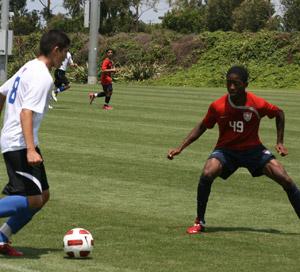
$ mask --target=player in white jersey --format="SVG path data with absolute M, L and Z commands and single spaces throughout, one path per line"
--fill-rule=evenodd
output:
M 0 87 L 0 114 L 5 104 L 5 113 L 3 127 L 1 133 L 1 149 L 6 165 L 9 180 L 3 191 L 6 197 L 0 199 L 0 218 L 7 217 L 9 218 L 0 228 L 0 253 L 10 256 L 23 256 L 22 252 L 18 251 L 9 244 L 10 237 L 24 227 L 32 218 L 45 204 L 49 198 L 49 187 L 43 162 L 42 156 L 38 147 L 38 130 L 44 115 L 48 107 L 48 100 L 50 92 L 53 86 L 53 80 L 50 73 L 51 68 L 60 66 L 66 55 L 70 44 L 70 41 L 67 35 L 60 31 L 55 30 L 51 30 L 42 36 L 40 43 L 40 53 L 37 58 L 28 62 L 13 76 Z
M 67 78 L 65 74 L 68 67 L 69 66 L 73 67 L 77 67 L 78 65 L 73 61 L 71 53 L 68 51 L 66 57 L 62 63 L 62 65 L 57 69 L 56 69 L 54 74 L 55 78 L 54 84 L 56 89 L 53 91 L 52 92 L 52 96 L 53 100 L 57 102 L 57 97 L 58 93 L 62 92 L 70 88 L 69 80 Z

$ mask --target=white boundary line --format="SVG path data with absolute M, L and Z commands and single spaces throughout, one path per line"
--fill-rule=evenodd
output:
M 1 263 L 0 266 L 0 268 L 3 268 L 0 270 L 4 269 L 8 269 L 10 271 L 25 272 L 41 272 L 37 270 L 28 269 L 21 266 L 12 265 L 6 264 Z

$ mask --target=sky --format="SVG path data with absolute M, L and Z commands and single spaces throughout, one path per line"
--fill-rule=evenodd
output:
M 170 8 L 166 0 L 160 0 L 157 6 L 157 11 L 156 13 L 153 9 L 145 11 L 142 15 L 141 20 L 142 20 L 146 23 L 159 23 L 162 21 L 158 18 L 162 16 L 170 9 Z M 54 14 L 61 13 L 66 13 L 66 11 L 63 7 L 62 2 L 63 4 L 63 0 L 52 0 L 52 6 L 53 12 Z M 27 0 L 27 9 L 30 11 L 35 9 L 40 10 L 41 10 L 43 6 L 41 4 L 38 0 L 33 1 L 29 0 Z M 280 0 L 271 0 L 275 6 L 276 14 L 282 14 L 282 10 L 280 6 Z M 45 0 L 41 0 L 45 2 L 47 1 Z M 141 9 L 144 11 L 145 9 L 146 8 Z
M 157 6 L 157 12 L 154 12 L 152 8 L 152 10 L 148 10 L 142 14 L 141 20 L 142 20 L 146 23 L 158 23 L 162 21 L 158 18 L 164 15 L 169 9 L 169 7 L 166 0 L 161 0 Z M 61 13 L 66 13 L 66 11 L 63 7 L 62 2 L 63 4 L 63 0 L 52 0 L 52 4 L 51 8 L 52 8 L 54 14 Z M 40 11 L 43 7 L 39 1 L 40 0 L 35 0 L 33 3 L 31 0 L 27 0 L 27 9 L 30 11 L 35 9 Z M 146 10 L 146 8 L 143 8 L 142 11 Z M 42 0 L 45 2 L 46 4 L 46 0 Z

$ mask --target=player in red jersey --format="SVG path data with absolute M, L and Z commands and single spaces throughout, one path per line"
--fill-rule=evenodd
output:
M 112 83 L 112 77 L 111 73 L 116 72 L 116 68 L 113 65 L 113 63 L 111 59 L 113 54 L 113 50 L 111 49 L 107 49 L 106 52 L 106 58 L 103 60 L 101 68 L 101 83 L 103 90 L 103 92 L 93 93 L 89 93 L 90 104 L 93 104 L 92 103 L 96 97 L 105 97 L 105 104 L 103 105 L 103 109 L 105 110 L 109 110 L 113 109 L 113 107 L 109 105 L 113 90 Z
M 258 135 L 260 121 L 265 115 L 276 120 L 277 137 L 276 150 L 281 156 L 286 156 L 288 152 L 283 143 L 284 135 L 284 123 L 285 125 L 284 113 L 281 109 L 274 105 L 246 90 L 249 75 L 247 69 L 241 66 L 233 66 L 228 71 L 226 76 L 228 93 L 215 101 L 211 104 L 205 117 L 190 133 L 184 140 L 180 146 L 174 149 L 169 150 L 168 157 L 171 160 L 193 142 L 199 138 L 207 129 L 213 128 L 215 124 L 218 124 L 219 130 L 219 137 L 215 149 L 210 155 L 204 166 L 198 186 L 197 197 L 197 216 L 194 225 L 187 229 L 187 233 L 192 234 L 197 234 L 204 230 L 205 226 L 205 212 L 213 181 L 217 176 L 226 179 L 240 167 L 246 167 L 253 177 L 265 175 L 279 184 L 286 192 L 290 202 L 299 218 L 300 218 L 300 192 L 296 185 L 280 163 L 268 149 L 262 145 Z

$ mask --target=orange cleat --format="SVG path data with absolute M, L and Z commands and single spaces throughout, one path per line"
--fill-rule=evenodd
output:
M 102 108 L 102 109 L 107 110 L 111 110 L 114 108 L 112 106 L 108 105 L 105 104 Z
M 20 257 L 24 255 L 23 253 L 17 250 L 11 246 L 7 243 L 3 243 L 5 244 L 0 245 L 0 254 L 1 254 L 13 257 Z
M 91 105 L 96 97 L 94 93 L 89 93 L 89 97 L 90 103 Z
M 201 222 L 198 218 L 196 218 L 193 226 L 187 228 L 186 232 L 189 234 L 199 234 L 205 230 L 205 224 L 202 220 Z

